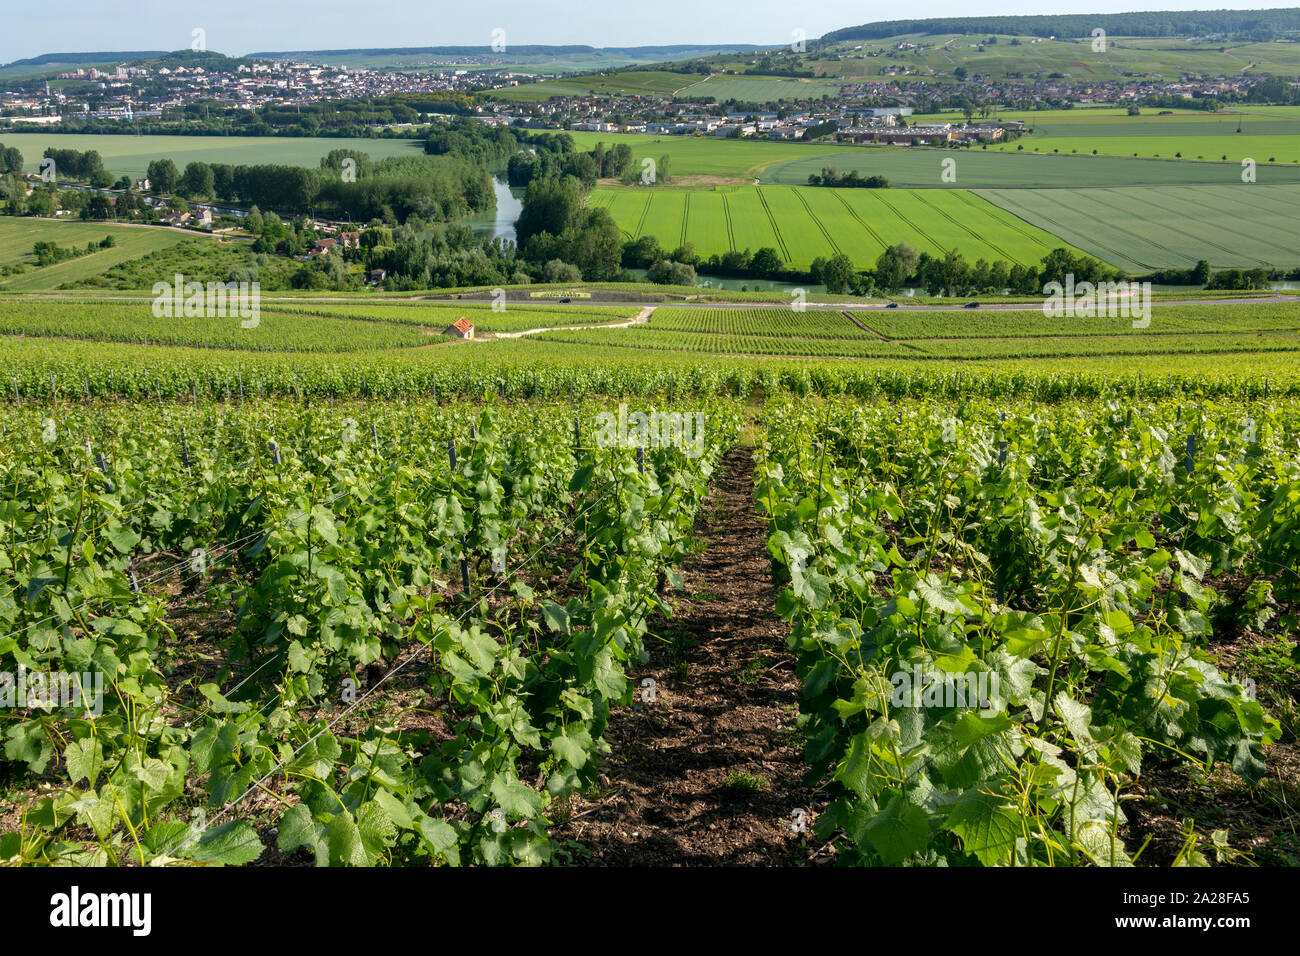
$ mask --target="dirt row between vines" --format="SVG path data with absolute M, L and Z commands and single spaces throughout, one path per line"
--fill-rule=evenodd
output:
M 599 797 L 574 799 L 565 822 L 551 831 L 573 854 L 572 862 L 602 865 L 792 865 L 830 861 L 811 833 L 797 833 L 795 810 L 803 809 L 810 823 L 822 804 L 801 781 L 806 768 L 796 722 L 799 694 L 793 658 L 784 647 L 789 627 L 776 616 L 766 543 L 767 523 L 757 515 L 753 494 L 751 449 L 737 446 L 721 462 L 694 528 L 704 547 L 684 563 L 685 592 L 673 592 L 674 618 L 651 623 L 650 664 L 633 672 L 643 699 L 646 678 L 653 680 L 654 696 L 614 715 L 606 738 L 613 749 L 604 766 Z

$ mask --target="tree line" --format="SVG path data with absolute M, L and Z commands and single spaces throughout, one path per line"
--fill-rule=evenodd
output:
M 879 175 L 863 176 L 856 170 L 852 170 L 842 173 L 831 167 L 824 167 L 820 175 L 811 173 L 808 178 L 808 186 L 863 188 L 888 188 L 889 184 L 887 178 Z
M 489 175 L 480 167 L 459 157 L 397 156 L 373 163 L 367 154 L 347 149 L 332 150 L 316 169 L 280 164 L 236 165 L 193 161 L 181 169 L 168 157 L 152 161 L 146 170 L 150 191 L 197 201 L 214 201 L 273 209 L 283 215 L 313 215 L 325 218 L 365 221 L 374 218 L 404 221 L 413 214 L 429 222 L 444 222 L 494 208 L 495 199 Z

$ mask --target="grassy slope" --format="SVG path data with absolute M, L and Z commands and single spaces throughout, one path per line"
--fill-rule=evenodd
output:
M 719 103 L 729 99 L 754 103 L 769 102 L 781 99 L 804 100 L 828 95 L 834 97 L 841 93 L 841 84 L 819 79 L 715 74 L 703 79 L 682 91 L 682 95 L 688 97 L 713 96 Z
M 834 48 L 843 55 L 839 61 L 825 59 L 814 61 L 818 69 L 847 78 L 873 78 L 883 66 L 904 65 L 919 74 L 949 74 L 958 66 L 965 66 L 970 73 L 990 74 L 996 78 L 1012 73 L 1070 74 L 1071 79 L 1120 80 L 1125 73 L 1152 74 L 1176 77 L 1185 72 L 1207 73 L 1212 76 L 1267 72 L 1289 75 L 1295 73 L 1295 44 L 1277 42 L 1225 44 L 1221 41 L 1195 43 L 1183 38 L 1141 38 L 1109 37 L 1105 53 L 1093 52 L 1091 39 L 1045 40 L 1035 43 L 1023 36 L 1019 46 L 1011 45 L 1012 36 L 998 36 L 998 43 L 977 49 L 987 35 L 940 34 L 936 35 L 902 35 L 890 38 L 846 42 Z M 866 56 L 892 48 L 903 41 L 926 45 L 922 52 L 903 51 L 893 55 Z
M 542 102 L 553 96 L 572 96 L 590 93 L 647 93 L 670 94 L 696 84 L 703 78 L 701 74 L 646 70 L 625 72 L 608 75 L 596 74 L 565 78 L 501 89 L 493 92 L 495 98 L 507 101 L 528 102 Z
M 211 242 L 215 240 L 170 229 L 6 217 L 0 217 L 0 263 L 32 262 L 31 249 L 35 241 L 52 241 L 61 246 L 83 246 L 90 241 L 97 242 L 111 233 L 117 242 L 114 247 L 1 280 L 0 288 L 9 291 L 51 290 L 66 282 L 75 282 L 101 273 L 115 265 L 194 239 Z

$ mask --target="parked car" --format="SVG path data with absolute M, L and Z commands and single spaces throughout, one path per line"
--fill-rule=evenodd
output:
M 971 301 L 966 303 L 963 307 L 967 309 L 979 308 L 981 304 L 977 301 Z
M 890 309 L 894 309 L 899 308 L 899 304 L 897 302 L 891 301 L 884 307 Z

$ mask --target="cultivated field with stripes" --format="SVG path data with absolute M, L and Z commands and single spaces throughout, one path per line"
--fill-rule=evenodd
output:
M 870 265 L 886 247 L 902 242 L 939 257 L 956 248 L 972 262 L 981 258 L 1030 265 L 1064 243 L 1051 233 L 970 192 L 959 190 L 871 190 L 762 185 L 683 190 L 597 189 L 590 201 L 607 209 L 628 237 L 655 236 L 668 251 L 689 242 L 701 256 L 772 247 L 789 266 L 806 269 L 813 259 L 845 253 L 860 267 Z

